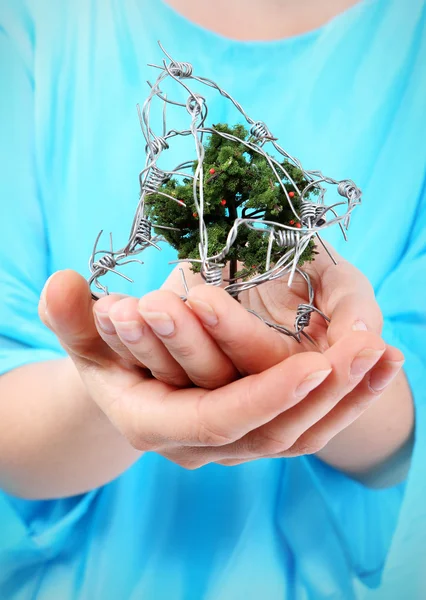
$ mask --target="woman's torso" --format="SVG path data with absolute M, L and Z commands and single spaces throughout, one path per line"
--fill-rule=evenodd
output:
M 112 232 L 115 245 L 125 245 L 138 199 L 138 175 L 144 164 L 144 142 L 138 123 L 136 104 L 143 102 L 157 71 L 146 66 L 147 62 L 161 63 L 163 57 L 156 43 L 158 38 L 176 60 L 191 62 L 198 75 L 212 78 L 235 97 L 255 120 L 264 120 L 285 149 L 301 160 L 306 169 L 319 169 L 335 179 L 351 178 L 364 190 L 363 205 L 353 214 L 347 245 L 336 229 L 326 235 L 337 249 L 366 273 L 377 290 L 398 261 L 416 218 L 425 165 L 420 122 L 424 85 L 419 93 L 419 28 L 424 25 L 420 2 L 415 2 L 408 16 L 402 2 L 366 1 L 319 30 L 285 41 L 262 43 L 235 43 L 192 25 L 161 3 L 104 0 L 80 1 L 58 7 L 39 2 L 35 15 L 36 145 L 43 212 L 45 216 L 49 271 L 71 267 L 88 276 L 87 262 L 98 231 Z M 14 504 L 33 525 L 35 546 L 8 568 L 12 580 L 19 564 L 26 592 L 20 595 L 12 586 L 10 598 L 78 600 L 105 599 L 253 600 L 283 598 L 351 598 L 379 582 L 399 512 L 402 490 L 369 491 L 312 458 L 258 462 L 231 469 L 213 465 L 191 473 L 154 455 L 147 455 L 119 479 L 88 497 L 63 502 L 65 511 L 58 517 L 40 503 L 24 508 L 17 499 Z M 127 271 L 136 281 L 131 285 L 111 275 L 110 288 L 137 295 L 159 286 L 167 275 L 174 253 L 166 247 L 161 253 L 152 249 L 143 254 L 144 265 L 132 265 Z M 237 114 L 224 99 L 208 91 L 211 123 L 239 121 Z M 171 166 L 192 157 L 189 142 L 165 155 Z M 172 128 L 188 127 L 188 115 L 169 110 Z M 66 512 L 70 502 L 75 512 Z

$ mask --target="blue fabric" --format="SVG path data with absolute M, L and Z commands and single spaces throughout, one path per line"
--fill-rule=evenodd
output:
M 63 356 L 58 343 L 37 319 L 37 300 L 48 274 L 67 266 L 87 275 L 87 260 L 99 228 L 113 232 L 116 243 L 126 240 L 136 203 L 144 146 L 134 106 L 147 96 L 146 80 L 155 78 L 145 63 L 160 61 L 157 38 L 177 60 L 191 61 L 198 74 L 213 78 L 239 100 L 253 117 L 265 120 L 287 149 L 311 169 L 319 168 L 339 180 L 350 176 L 364 190 L 364 205 L 354 213 L 347 245 L 337 231 L 329 232 L 329 241 L 371 279 L 385 315 L 385 337 L 406 354 L 406 369 L 416 404 L 416 441 L 407 483 L 381 491 L 369 490 L 313 458 L 255 462 L 230 469 L 213 465 L 191 473 L 149 453 L 113 483 L 80 497 L 35 503 L 0 494 L 0 598 L 10 600 L 140 600 L 378 599 L 424 598 L 426 586 L 424 549 L 426 541 L 426 477 L 425 306 L 426 280 L 425 107 L 426 12 L 424 0 L 365 0 L 314 32 L 281 41 L 260 43 L 230 41 L 191 24 L 158 0 L 77 0 L 73 2 L 41 0 L 0 0 L 0 373 L 28 363 Z M 159 286 L 168 274 L 171 249 L 144 253 L 144 265 L 128 269 L 137 280 L 133 286 L 111 279 L 112 288 L 138 296 Z M 212 122 L 240 120 L 226 102 L 207 91 Z M 166 156 L 172 166 L 190 149 L 185 142 Z M 174 127 L 187 125 L 176 113 Z

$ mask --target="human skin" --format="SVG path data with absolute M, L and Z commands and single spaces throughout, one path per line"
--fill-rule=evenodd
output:
M 340 13 L 357 4 L 359 0 L 231 0 L 216 0 L 212 3 L 201 0 L 165 0 L 169 5 L 188 19 L 207 29 L 229 38 L 239 40 L 266 40 L 280 39 L 302 34 L 321 26 Z
M 311 268 L 319 306 L 332 318 L 328 329 L 315 319 L 310 330 L 323 352 L 281 336 L 245 310 L 244 306 L 254 308 L 269 318 L 286 324 L 294 318 L 294 309 L 305 293 L 297 284 L 290 289 L 284 281 L 271 283 L 245 294 L 242 306 L 221 290 L 200 284 L 197 276 L 186 273 L 191 288 L 187 307 L 174 292 L 181 291 L 180 273 L 176 270 L 161 290 L 139 299 L 110 296 L 93 303 L 86 281 L 74 271 L 57 272 L 49 281 L 42 296 L 39 309 L 42 320 L 56 333 L 71 358 L 19 368 L 0 378 L 0 395 L 11 400 L 0 405 L 0 479 L 4 488 L 22 497 L 45 498 L 72 495 L 97 487 L 118 476 L 146 451 L 155 451 L 186 468 L 197 468 L 212 461 L 230 465 L 263 457 L 290 457 L 314 452 L 333 465 L 362 480 L 372 471 L 383 470 L 396 453 L 407 444 L 414 423 L 411 396 L 401 371 L 403 357 L 397 349 L 386 345 L 380 337 L 381 317 L 370 283 L 351 265 L 338 257 L 338 267 L 332 264 L 321 253 Z M 173 332 L 159 334 L 158 321 L 164 326 L 168 314 L 176 325 Z M 208 304 L 217 316 L 217 323 L 205 318 L 206 308 L 200 301 Z M 142 326 L 142 338 L 137 342 L 134 337 L 135 325 Z M 398 482 L 390 473 L 389 484 Z M 124 340 L 131 331 L 132 343 Z
M 77 494 L 106 483 L 124 471 L 146 451 L 156 451 L 186 468 L 196 468 L 211 461 L 231 465 L 265 456 L 284 457 L 316 452 L 326 462 L 364 481 L 368 474 L 386 469 L 393 457 L 409 442 L 414 423 L 412 397 L 401 366 L 404 358 L 397 349 L 387 346 L 380 337 L 382 319 L 369 282 L 345 260 L 331 269 L 320 256 L 313 273 L 320 306 L 332 317 L 328 332 L 320 322 L 315 322 L 313 334 L 323 352 L 304 344 L 300 346 L 272 331 L 222 291 L 203 286 L 188 274 L 192 287 L 186 307 L 173 292 L 180 292 L 180 280 L 175 273 L 162 290 L 141 299 L 108 297 L 93 305 L 87 285 L 81 276 L 69 271 L 57 273 L 49 282 L 40 306 L 40 317 L 53 329 L 70 355 L 68 359 L 24 366 L 0 377 L 0 396 L 9 400 L 0 404 L 0 482 L 3 488 L 26 498 L 49 498 Z M 318 26 L 354 2 L 250 2 L 244 2 L 244 28 L 237 18 L 241 2 L 194 3 L 173 1 L 169 3 L 186 16 L 231 38 L 271 39 L 300 33 Z M 298 286 L 289 291 L 284 281 L 253 290 L 242 302 L 261 311 L 272 320 L 292 323 Z M 153 305 L 161 323 L 169 312 L 176 329 L 166 335 L 154 331 L 147 322 Z M 142 324 L 143 342 L 125 342 L 123 332 L 129 322 Z M 200 301 L 208 304 L 218 317 L 216 325 L 206 322 Z M 351 365 L 361 352 L 362 358 L 357 374 L 351 374 Z M 306 10 L 306 19 L 301 20 L 301 6 Z M 304 383 L 304 395 L 295 391 Z M 398 480 L 390 475 L 390 485 Z

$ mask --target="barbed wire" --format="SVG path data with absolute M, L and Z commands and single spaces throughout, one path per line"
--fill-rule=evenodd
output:
M 142 107 L 137 106 L 141 129 L 146 143 L 145 149 L 146 157 L 145 164 L 139 175 L 140 194 L 128 241 L 123 248 L 114 252 L 111 235 L 109 250 L 97 250 L 101 233 L 97 237 L 89 263 L 91 275 L 88 281 L 104 294 L 109 294 L 108 287 L 100 282 L 101 277 L 110 272 L 132 281 L 117 269 L 123 265 L 141 261 L 135 257 L 151 246 L 160 250 L 159 243 L 166 241 L 160 234 L 153 235 L 153 230 L 180 230 L 176 227 L 153 224 L 146 214 L 146 199 L 154 193 L 185 207 L 184 202 L 165 192 L 163 186 L 173 177 L 183 177 L 192 182 L 193 199 L 199 224 L 199 258 L 172 261 L 176 263 L 188 262 L 199 265 L 201 276 L 208 285 L 223 286 L 223 271 L 230 251 L 235 243 L 240 227 L 248 228 L 268 238 L 264 272 L 241 281 L 230 280 L 224 289 L 236 299 L 240 293 L 287 275 L 289 287 L 297 274 L 305 280 L 309 299 L 297 307 L 293 330 L 269 321 L 254 313 L 269 326 L 301 342 L 301 335 L 313 341 L 304 330 L 309 326 L 312 313 L 317 313 L 328 322 L 328 317 L 314 305 L 315 295 L 309 275 L 299 267 L 300 258 L 314 237 L 319 240 L 332 260 L 336 262 L 320 237 L 320 232 L 334 225 L 339 226 L 345 239 L 352 211 L 361 201 L 361 192 L 352 180 L 338 180 L 325 176 L 318 170 L 305 170 L 300 162 L 283 148 L 264 122 L 252 119 L 232 96 L 212 80 L 195 74 L 191 63 L 176 61 L 158 44 L 165 56 L 161 65 L 148 65 L 161 71 L 154 83 L 148 82 L 150 91 Z M 236 217 L 222 251 L 209 256 L 208 230 L 204 217 L 204 137 L 216 135 L 244 146 L 265 159 L 288 204 L 298 226 L 288 225 L 260 218 Z M 231 102 L 250 127 L 250 136 L 247 140 L 206 125 L 208 109 L 206 98 L 189 87 L 189 82 L 195 82 L 212 89 Z M 174 138 L 193 137 L 196 159 L 181 163 L 171 170 L 162 170 L 157 165 L 160 155 L 168 150 Z M 167 105 L 172 105 L 186 110 L 190 118 L 188 128 L 183 130 L 167 129 Z M 188 94 L 185 103 L 169 98 L 161 89 L 162 83 L 171 79 Z M 163 103 L 161 136 L 151 128 L 151 105 L 154 100 Z M 326 185 L 337 186 L 337 192 L 344 200 L 325 205 Z M 286 161 L 298 168 L 307 184 L 302 190 L 286 167 Z M 272 251 L 274 244 L 283 249 L 283 253 L 273 264 Z M 289 182 L 297 195 L 298 208 L 293 200 L 283 181 Z M 266 152 L 264 146 L 270 146 L 282 161 Z M 184 293 L 182 297 L 185 301 L 188 287 L 182 270 Z M 309 198 L 312 191 L 316 192 L 315 201 Z M 98 294 L 91 292 L 94 299 L 100 298 Z

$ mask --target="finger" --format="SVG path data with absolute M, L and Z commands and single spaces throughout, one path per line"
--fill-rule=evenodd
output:
M 187 390 L 177 390 L 155 380 L 143 381 L 118 397 L 115 402 L 104 408 L 111 420 L 138 450 L 157 450 L 178 444 L 189 446 L 220 446 L 234 441 L 253 429 L 269 421 L 298 402 L 330 374 L 330 364 L 326 357 L 318 353 L 305 353 L 293 356 L 262 373 L 245 377 L 217 390 L 209 391 L 194 388 Z
M 93 311 L 95 319 L 95 323 L 100 336 L 113 351 L 124 360 L 132 364 L 138 364 L 138 366 L 144 367 L 144 365 L 137 362 L 132 354 L 123 343 L 118 336 L 114 325 L 109 316 L 109 311 L 125 297 L 121 295 L 110 294 L 101 298 L 93 304 Z M 136 299 L 133 300 L 137 303 Z
M 280 454 L 290 450 L 303 434 L 333 410 L 337 403 L 356 387 L 368 371 L 373 368 L 385 351 L 385 346 L 382 340 L 376 335 L 365 332 L 353 333 L 337 343 L 325 353 L 332 367 L 332 372 L 321 385 L 315 388 L 303 401 L 296 404 L 263 426 L 249 433 L 229 447 L 221 447 L 215 458 L 238 460 Z
M 304 454 L 317 452 L 323 448 L 326 442 L 319 436 L 309 437 L 310 442 L 308 446 L 305 433 L 324 420 L 345 397 L 357 387 L 364 377 L 374 366 L 378 364 L 386 349 L 385 345 L 379 336 L 366 332 L 350 334 L 338 342 L 325 353 L 333 368 L 332 375 L 318 388 L 311 393 L 304 402 L 289 411 L 258 431 L 255 441 L 251 443 L 259 447 L 259 453 L 266 455 L 280 454 L 282 457 L 288 451 L 291 456 L 295 446 L 300 444 L 300 454 Z M 268 440 L 278 441 L 280 445 L 268 444 Z M 265 441 L 262 452 L 262 439 Z M 302 443 L 304 447 L 302 452 Z
M 329 449 L 329 435 L 335 447 L 331 450 L 336 463 L 335 455 L 338 455 L 335 442 L 339 443 L 338 437 L 333 439 L 334 435 L 342 430 L 343 422 L 326 432 L 319 432 L 320 427 L 315 426 L 307 431 L 287 450 L 267 455 L 263 454 L 265 447 L 260 447 L 254 452 L 249 453 L 241 451 L 241 442 L 249 436 L 243 438 L 235 443 L 217 448 L 192 448 L 189 453 L 177 449 L 173 449 L 164 455 L 187 468 L 192 469 L 213 462 L 226 466 L 237 466 L 258 458 L 282 458 L 314 453 L 319 453 L 322 458 Z M 395 348 L 388 346 L 382 356 L 376 364 L 363 379 L 353 393 L 346 396 L 353 399 L 360 389 L 375 386 L 375 393 L 382 393 L 394 380 L 400 372 L 403 361 L 402 353 Z M 334 372 L 315 390 L 311 393 L 304 403 L 309 402 L 316 396 L 321 395 L 327 387 L 332 385 Z M 276 424 L 283 417 L 289 416 L 303 404 L 299 403 L 272 421 L 262 427 L 258 431 L 268 428 L 270 424 Z M 355 436 L 354 453 L 359 464 L 360 451 L 359 444 L 360 431 Z M 365 458 L 366 465 L 371 459 L 371 440 Z M 395 430 L 394 437 L 398 435 L 399 428 L 397 423 L 393 429 Z M 388 435 L 389 421 L 385 426 Z M 366 400 L 367 407 L 371 405 L 371 401 Z M 318 421 L 318 426 L 327 420 Z M 276 445 L 275 431 L 273 441 Z M 326 445 L 325 451 L 320 450 Z M 350 419 L 344 423 L 350 424 Z M 269 437 L 268 442 L 272 441 Z M 345 443 L 347 447 L 347 438 Z
M 369 331 L 381 334 L 383 323 L 383 319 L 381 311 L 375 299 L 372 289 L 370 293 L 356 291 L 352 292 L 347 291 L 346 295 L 341 296 L 329 314 L 331 318 L 327 333 L 328 340 L 331 345 L 351 331 Z
M 374 392 L 382 392 L 394 379 L 405 362 L 405 358 L 402 352 L 393 346 L 387 345 L 386 350 L 380 361 L 374 367 L 369 374 L 368 381 L 368 385 Z
M 216 461 L 215 460 L 216 464 L 219 464 L 223 466 L 230 467 L 238 466 L 253 461 L 253 458 L 249 459 L 227 459 Z
M 330 346 L 340 339 L 354 330 L 370 331 L 381 334 L 383 321 L 380 309 L 375 299 L 374 289 L 368 279 L 358 269 L 335 252 L 327 243 L 326 245 L 336 260 L 338 265 L 333 264 L 329 257 L 323 249 L 319 249 L 319 253 L 312 265 L 314 276 L 321 285 L 316 285 L 318 305 L 331 320 L 328 330 L 328 339 Z
M 113 352 L 105 343 L 100 336 L 96 327 L 92 310 L 93 302 L 88 284 L 82 276 L 72 270 L 58 271 L 49 278 L 42 292 L 39 309 L 40 318 L 58 337 L 61 343 L 68 352 L 76 357 L 97 362 L 109 362 L 113 357 Z
M 313 449 L 318 452 L 322 449 L 338 434 L 359 418 L 383 393 L 392 382 L 401 370 L 404 361 L 402 352 L 388 345 L 381 359 L 370 373 L 369 371 L 355 389 L 347 395 L 320 421 L 302 435 L 284 456 L 293 456 L 305 453 L 306 448 Z
M 157 291 L 149 294 L 140 300 L 138 309 L 142 317 L 169 352 L 180 365 L 195 384 L 206 389 L 214 389 L 233 381 L 238 377 L 238 373 L 231 361 L 221 350 L 204 328 L 191 310 L 176 294 L 166 291 Z
M 210 286 L 200 285 L 190 290 L 188 297 L 188 303 L 205 328 L 223 351 L 230 359 L 240 373 L 247 374 L 259 373 L 282 361 L 297 350 L 293 341 L 276 332 L 247 310 L 227 293 L 221 289 Z
M 171 355 L 167 349 L 142 318 L 138 310 L 138 298 L 125 298 L 111 306 L 108 315 L 112 325 L 117 333 L 120 342 L 132 358 L 135 363 L 145 366 L 157 380 L 180 387 L 188 386 L 192 383 L 184 370 Z

